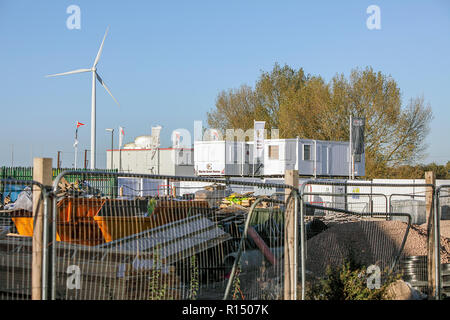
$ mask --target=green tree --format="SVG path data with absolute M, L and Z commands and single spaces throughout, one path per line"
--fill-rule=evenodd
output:
M 391 77 L 375 71 L 370 67 L 352 70 L 348 79 L 342 74 L 335 75 L 328 83 L 320 76 L 306 75 L 302 69 L 295 70 L 287 65 L 282 67 L 275 63 L 271 72 L 262 72 L 253 89 L 246 84 L 235 90 L 222 91 L 218 96 L 215 108 L 208 113 L 208 124 L 212 127 L 224 130 L 231 128 L 247 130 L 253 127 L 253 120 L 266 120 L 266 128 L 279 128 L 280 138 L 293 138 L 297 137 L 324 140 L 349 141 L 349 115 L 366 118 L 365 142 L 366 158 L 366 178 L 373 178 L 385 174 L 391 167 L 415 163 L 422 158 L 425 148 L 424 140 L 429 130 L 429 124 L 432 118 L 431 106 L 425 104 L 423 97 L 411 98 L 406 105 L 402 105 L 401 93 L 395 80 Z

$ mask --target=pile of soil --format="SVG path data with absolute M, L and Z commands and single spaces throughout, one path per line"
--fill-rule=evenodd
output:
M 440 230 L 441 236 L 446 238 L 450 238 L 450 220 L 441 220 L 440 223 Z
M 316 276 L 321 276 L 325 275 L 327 266 L 336 267 L 341 266 L 345 259 L 353 258 L 356 262 L 366 266 L 373 264 L 377 265 L 383 270 L 391 266 L 398 252 L 405 234 L 407 224 L 401 221 L 368 221 L 363 221 L 332 225 L 328 229 L 312 238 L 307 243 L 307 255 L 306 270 L 311 272 Z M 427 255 L 427 239 L 426 226 L 413 226 L 410 230 L 403 250 L 402 257 L 406 256 Z M 450 260 L 450 239 L 441 236 L 441 263 L 448 263 Z M 449 232 L 444 234 L 450 235 L 450 223 L 448 227 Z
M 443 237 L 449 239 L 450 239 L 450 220 L 441 220 L 440 223 L 440 229 L 441 237 Z M 423 224 L 419 226 L 421 230 L 422 229 L 425 230 L 426 233 L 427 228 L 427 224 Z

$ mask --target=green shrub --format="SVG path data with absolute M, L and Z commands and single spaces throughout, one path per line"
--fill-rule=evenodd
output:
M 199 288 L 199 271 L 197 257 L 194 255 L 190 257 L 190 268 L 191 272 L 190 283 L 189 298 L 194 301 L 197 297 L 198 292 Z
M 345 260 L 342 266 L 335 268 L 327 267 L 326 276 L 318 281 L 319 282 L 309 286 L 306 291 L 306 298 L 312 300 L 383 300 L 386 295 L 389 285 L 399 279 L 400 275 L 395 275 L 389 272 L 385 272 L 384 279 L 382 274 L 381 284 L 379 289 L 372 289 L 368 288 L 367 283 L 368 276 L 366 267 L 356 263 L 351 259 Z
M 160 255 L 158 251 L 155 251 L 151 261 L 153 262 L 151 271 L 149 275 L 148 290 L 149 288 L 149 300 L 164 300 L 167 295 L 167 283 L 165 283 L 163 274 L 161 268 Z

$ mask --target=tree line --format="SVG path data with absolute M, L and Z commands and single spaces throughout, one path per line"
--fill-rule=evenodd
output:
M 233 128 L 246 130 L 252 128 L 254 120 L 266 121 L 266 129 L 278 128 L 280 138 L 301 138 L 338 141 L 349 141 L 349 117 L 365 117 L 365 144 L 366 178 L 383 178 L 395 173 L 406 178 L 416 177 L 421 171 L 419 164 L 424 158 L 426 146 L 424 141 L 429 131 L 429 127 L 433 116 L 431 106 L 425 102 L 423 97 L 413 97 L 404 102 L 398 84 L 391 76 L 375 71 L 370 67 L 353 69 L 348 77 L 338 73 L 328 82 L 319 75 L 306 74 L 302 68 L 295 69 L 287 65 L 280 66 L 277 62 L 270 72 L 263 71 L 253 87 L 243 83 L 240 87 L 221 91 L 218 95 L 215 106 L 207 115 L 209 127 L 225 130 Z
M 395 167 L 390 168 L 383 177 L 393 179 L 424 179 L 425 172 L 429 171 L 433 171 L 435 173 L 436 179 L 450 179 L 450 160 L 445 165 L 441 165 L 434 163 L 427 164 L 407 165 L 403 165 Z

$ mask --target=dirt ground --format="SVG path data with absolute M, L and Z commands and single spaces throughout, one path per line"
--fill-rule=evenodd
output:
M 336 266 L 342 265 L 343 261 L 351 256 L 358 262 L 367 266 L 372 264 L 376 264 L 383 270 L 391 266 L 394 261 L 403 240 L 407 227 L 406 223 L 399 221 L 391 221 L 379 220 L 377 221 L 362 221 L 333 225 L 328 229 L 311 239 L 307 243 L 307 262 L 306 269 L 311 272 L 316 276 L 324 276 L 327 265 Z M 419 226 L 413 226 L 410 230 L 404 248 L 402 256 L 427 255 L 427 239 L 426 225 Z M 441 228 L 442 232 L 441 241 L 441 263 L 449 263 L 450 259 L 450 221 L 441 221 Z

